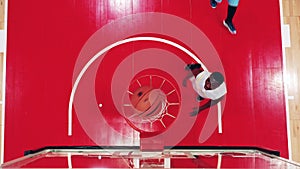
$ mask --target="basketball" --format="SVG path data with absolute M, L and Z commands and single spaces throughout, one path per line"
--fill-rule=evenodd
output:
M 151 106 L 150 99 L 149 101 L 149 96 L 153 88 L 149 86 L 143 86 L 134 91 L 130 99 L 133 106 L 133 107 L 139 111 L 144 112 L 148 110 Z

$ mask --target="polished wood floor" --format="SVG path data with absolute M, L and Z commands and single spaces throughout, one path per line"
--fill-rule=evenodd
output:
M 283 14 L 284 24 L 288 24 L 290 28 L 290 33 L 291 47 L 287 47 L 285 50 L 286 56 L 287 79 L 288 99 L 288 106 L 290 114 L 290 132 L 292 152 L 292 160 L 295 161 L 300 162 L 300 66 L 299 68 L 300 60 L 300 0 L 282 0 Z M 5 21 L 4 16 L 4 0 L 0 0 L 0 29 L 4 30 L 4 25 Z M 2 88 L 0 88 L 0 102 L 2 107 Z M 2 76 L 2 64 L 3 54 L 0 55 L 1 63 L 1 78 Z M 0 127 L 3 128 L 2 120 L 1 122 Z M 0 85 L 2 86 L 2 81 L 0 81 Z
M 3 97 L 2 99 L 3 93 L 2 89 L 3 83 L 3 65 L 4 65 L 3 61 L 4 57 L 4 53 L 2 52 L 0 52 L 0 140 L 2 140 L 1 138 L 2 134 L 3 125 L 4 125 L 2 121 L 2 117 L 3 101 Z M 0 0 L 0 30 L 4 30 L 5 16 L 5 0 Z M 2 156 L 3 156 L 2 153 L 0 153 L 0 163 L 3 163 Z M 2 151 L 2 146 L 0 146 L 0 152 L 3 152 Z M 1 141 L 0 142 L 1 144 Z
M 290 28 L 290 41 L 291 46 L 286 48 L 286 58 L 287 78 L 288 98 L 288 106 L 290 113 L 290 132 L 292 152 L 292 160 L 300 162 L 300 73 L 300 66 L 299 68 L 300 60 L 300 0 L 282 0 L 283 12 L 283 16 L 284 24 L 288 24 Z

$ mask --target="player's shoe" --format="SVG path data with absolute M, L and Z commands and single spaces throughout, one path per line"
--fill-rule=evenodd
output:
M 223 23 L 226 28 L 228 28 L 229 32 L 232 34 L 236 34 L 237 32 L 232 22 L 228 22 L 227 20 L 223 20 Z
M 217 7 L 217 2 L 214 0 L 210 0 L 210 4 L 213 9 Z

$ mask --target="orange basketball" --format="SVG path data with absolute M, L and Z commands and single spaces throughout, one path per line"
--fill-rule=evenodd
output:
M 149 100 L 149 95 L 151 92 L 151 91 L 153 88 L 149 86 L 143 86 L 134 91 L 134 92 L 130 99 L 133 106 L 135 108 L 139 111 L 145 112 L 147 110 L 151 107 L 151 104 Z

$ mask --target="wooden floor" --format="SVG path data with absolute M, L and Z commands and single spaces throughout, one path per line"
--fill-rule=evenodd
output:
M 292 152 L 292 160 L 300 162 L 300 103 L 300 70 L 299 66 L 300 60 L 300 0 L 283 0 L 282 2 L 283 10 L 284 24 L 288 24 L 290 28 L 290 37 L 291 47 L 286 47 L 286 59 L 287 77 L 288 99 L 290 115 L 290 132 Z
M 1 139 L 3 126 L 4 125 L 2 121 L 2 117 L 3 101 L 3 93 L 2 89 L 3 83 L 3 72 L 4 74 L 3 68 L 4 62 L 3 64 L 4 55 L 3 51 L 0 51 L 0 140 L 3 140 Z M 0 0 L 0 30 L 4 30 L 5 16 L 5 0 Z M 0 153 L 0 163 L 3 163 L 2 158 L 2 154 Z M 3 152 L 2 151 L 2 146 L 0 146 L 0 152 Z
M 282 0 L 284 24 L 288 24 L 290 28 L 291 46 L 285 49 L 286 57 L 287 78 L 288 100 L 288 106 L 290 114 L 290 132 L 292 152 L 292 160 L 295 161 L 300 162 L 300 70 L 299 66 L 300 62 L 300 0 Z M 4 11 L 4 0 L 0 0 L 0 29 L 4 29 L 4 24 L 5 20 L 3 19 Z M 2 91 L 0 90 L 1 95 L 0 96 L 0 104 L 2 107 Z M 2 61 L 3 56 L 1 53 L 0 58 Z M 1 74 L 0 78 L 2 77 L 2 68 L 1 70 Z M 1 79 L 0 83 L 1 87 L 2 85 Z M 3 127 L 1 122 L 0 126 Z M 1 60 L 0 64 L 2 65 L 2 62 Z

